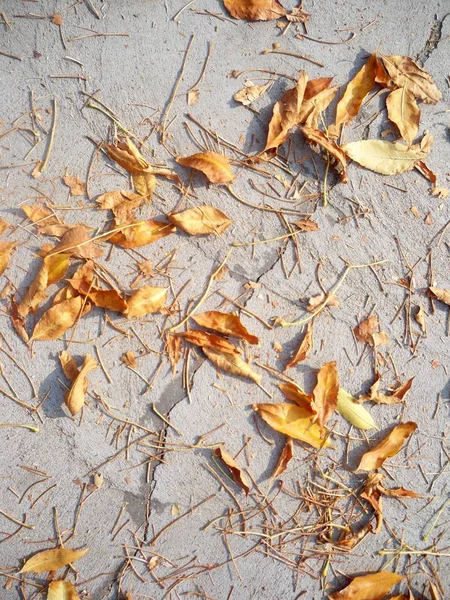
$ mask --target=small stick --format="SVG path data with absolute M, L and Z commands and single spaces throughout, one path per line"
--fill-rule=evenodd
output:
M 155 405 L 154 403 L 151 405 L 152 409 L 158 417 L 170 427 L 174 429 L 180 436 L 183 436 L 183 433 L 177 428 L 157 410 Z
M 230 297 L 221 291 L 215 292 L 228 301 L 235 305 L 247 314 L 253 317 L 262 323 L 265 327 L 269 329 L 274 329 L 271 325 L 261 317 L 247 308 L 236 300 Z
M 21 522 L 10 515 L 6 513 L 2 510 L 0 508 L 0 514 L 11 521 L 20 526 L 23 527 L 30 529 L 34 529 L 36 527 L 33 525 L 29 525 L 23 522 Z
M 298 58 L 312 63 L 318 66 L 324 68 L 325 64 L 313 58 L 306 55 L 294 53 L 293 52 L 276 49 L 270 49 L 268 50 L 264 50 L 261 54 L 278 54 L 290 56 Z
M 50 136 L 45 157 L 39 168 L 39 172 L 42 173 L 46 169 L 50 156 L 53 146 L 55 132 L 56 128 L 57 116 L 57 105 L 56 98 L 53 98 L 52 104 L 53 110 L 53 116 L 51 128 L 50 132 Z
M 22 61 L 23 61 L 23 58 L 20 57 L 12 54 L 1 51 L 0 50 L 0 55 L 17 60 Z
M 39 433 L 39 427 L 24 424 L 4 423 L 5 424 L 0 424 L 0 427 L 9 427 L 24 428 L 34 432 Z
M 96 352 L 101 368 L 107 379 L 109 383 L 112 383 L 111 377 L 110 376 L 106 370 L 106 369 L 103 363 L 102 357 L 101 357 L 99 349 L 97 345 L 93 346 L 95 347 Z
M 213 47 L 213 41 L 209 41 L 208 44 L 208 50 L 206 58 L 203 67 L 202 71 L 197 81 L 191 87 L 188 91 L 188 93 L 194 90 L 198 87 L 203 80 L 206 74 L 206 70 L 210 59 Z M 194 1 L 196 0 L 191 0 Z

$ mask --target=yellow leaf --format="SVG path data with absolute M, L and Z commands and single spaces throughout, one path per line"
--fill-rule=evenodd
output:
M 79 596 L 74 585 L 70 581 L 57 580 L 51 582 L 48 587 L 47 600 L 79 600 Z
M 126 312 L 128 307 L 126 300 L 115 290 L 109 290 L 98 288 L 92 285 L 92 277 L 90 276 L 83 278 L 81 275 L 67 280 L 76 291 L 80 294 L 87 297 L 95 306 L 119 312 Z M 86 267 L 92 262 L 90 261 L 83 266 Z
M 336 411 L 351 424 L 356 427 L 364 430 L 377 429 L 377 426 L 373 418 L 367 410 L 362 405 L 358 403 L 354 397 L 343 389 L 340 387 L 338 395 L 338 401 L 336 407 Z
M 397 87 L 407 87 L 417 99 L 424 101 L 427 104 L 435 104 L 442 98 L 442 94 L 437 88 L 432 78 L 429 73 L 420 67 L 409 57 L 396 55 L 387 56 L 381 55 L 381 59 L 384 67 L 389 77 Z
M 56 570 L 64 566 L 71 564 L 83 556 L 88 552 L 89 548 L 81 550 L 73 550 L 66 548 L 56 548 L 39 552 L 26 561 L 19 573 L 39 573 Z
M 377 57 L 373 53 L 355 76 L 348 84 L 343 96 L 337 105 L 336 114 L 336 128 L 352 120 L 357 114 L 366 96 L 373 88 L 375 84 L 375 79 L 377 63 Z
M 68 174 L 63 177 L 64 184 L 70 188 L 70 192 L 72 196 L 81 196 L 85 194 L 85 183 L 79 178 Z
M 387 110 L 389 119 L 396 125 L 402 138 L 411 146 L 418 133 L 420 120 L 420 111 L 415 98 L 411 91 L 407 87 L 403 87 L 391 92 L 388 96 L 386 102 Z
M 65 400 L 65 404 L 73 417 L 80 412 L 85 402 L 85 394 L 86 378 L 87 374 L 99 366 L 90 354 L 86 355 L 82 366 L 78 373 L 68 394 Z
M 263 20 L 264 21 L 277 19 L 286 15 L 286 11 L 278 0 L 224 0 L 225 7 L 232 17 L 240 19 L 251 21 Z
M 135 317 L 139 317 L 158 312 L 163 306 L 166 300 L 167 294 L 167 288 L 144 285 L 127 298 L 128 309 L 124 311 L 128 318 Z
M 248 378 L 258 384 L 261 382 L 261 376 L 253 371 L 248 363 L 243 360 L 239 355 L 224 352 L 215 348 L 203 347 L 202 349 L 207 358 L 212 362 L 215 367 L 227 373 L 234 375 Z
M 203 313 L 192 316 L 192 319 L 199 325 L 206 328 L 211 329 L 230 336 L 246 340 L 249 344 L 258 344 L 259 340 L 257 337 L 251 334 L 236 315 L 229 313 L 223 313 L 219 311 L 208 311 Z
M 316 412 L 318 420 L 320 426 L 323 427 L 335 410 L 338 402 L 339 382 L 337 367 L 334 361 L 323 364 L 319 371 L 317 379 L 317 383 L 313 391 L 313 399 L 311 403 L 312 409 Z
M 303 124 L 314 129 L 318 129 L 319 123 L 321 119 L 321 113 L 327 108 L 334 98 L 339 87 L 336 86 L 331 88 L 323 90 L 309 100 L 303 100 L 298 119 L 298 124 Z M 306 89 L 305 91 L 305 98 L 306 96 Z
M 214 207 L 204 205 L 192 209 L 188 209 L 179 213 L 168 215 L 170 222 L 178 228 L 191 235 L 222 234 L 229 226 L 233 222 L 223 212 Z
M 305 393 L 300 387 L 293 383 L 283 383 L 278 385 L 287 399 L 293 401 L 301 407 L 309 412 L 310 417 L 313 417 L 315 413 L 311 407 L 312 396 Z
M 310 321 L 307 326 L 306 331 L 298 348 L 295 354 L 287 364 L 284 370 L 286 371 L 291 368 L 295 366 L 307 358 L 308 354 L 313 348 L 313 321 Z
M 357 470 L 370 471 L 381 467 L 386 459 L 395 456 L 402 447 L 404 443 L 408 438 L 417 428 L 417 424 L 413 422 L 405 422 L 407 423 L 400 424 L 393 428 L 391 432 L 375 447 L 363 455 Z
M 36 310 L 40 304 L 46 297 L 45 290 L 51 285 L 62 279 L 65 275 L 69 266 L 69 254 L 60 253 L 50 256 L 44 258 L 41 266 L 34 280 L 29 287 L 18 307 L 18 313 L 23 317 Z
M 350 584 L 342 590 L 329 595 L 329 600 L 382 600 L 391 589 L 395 585 L 403 580 L 403 576 L 390 572 L 382 571 L 377 573 L 372 573 L 354 578 Z
M 214 456 L 219 457 L 226 466 L 230 472 L 235 483 L 244 490 L 247 495 L 250 490 L 250 483 L 247 477 L 244 472 L 239 466 L 236 462 L 233 457 L 224 450 L 218 446 L 213 452 Z
M 253 405 L 253 409 L 259 414 L 268 425 L 277 431 L 286 435 L 292 438 L 301 440 L 316 448 L 328 447 L 330 444 L 329 438 L 321 439 L 321 430 L 318 424 L 311 421 L 311 410 L 297 405 L 283 403 L 281 404 L 263 404 Z
M 146 171 L 141 173 L 132 173 L 131 176 L 134 188 L 138 194 L 147 199 L 151 199 L 156 185 L 156 179 L 155 175 L 151 172 Z
M 240 354 L 239 349 L 234 346 L 231 342 L 217 335 L 202 331 L 196 330 L 192 330 L 185 332 L 176 334 L 174 335 L 184 339 L 188 342 L 203 348 L 206 347 L 214 348 L 230 354 Z
M 172 224 L 149 219 L 151 220 L 141 221 L 132 226 L 124 226 L 123 230 L 117 231 L 108 238 L 109 242 L 124 248 L 133 248 L 147 245 L 156 241 L 172 233 L 176 232 L 176 228 Z
M 386 175 L 391 175 L 405 172 L 411 170 L 415 167 L 415 163 L 425 157 L 427 153 L 418 148 L 409 148 L 400 142 L 392 142 L 372 139 L 349 143 L 342 146 L 342 150 L 346 153 L 348 157 L 364 167 L 375 172 Z
M 73 384 L 80 373 L 78 367 L 76 360 L 68 354 L 65 350 L 60 353 L 59 358 L 64 374 Z
M 75 324 L 81 314 L 84 299 L 80 296 L 74 298 L 70 298 L 59 303 L 47 310 L 43 315 L 36 325 L 34 329 L 31 341 L 39 340 L 44 341 L 58 339 L 69 329 Z
M 0 241 L 0 277 L 4 273 L 8 266 L 10 259 L 12 251 L 18 242 L 10 242 Z
M 209 152 L 198 153 L 190 156 L 177 158 L 176 162 L 184 166 L 192 168 L 201 171 L 211 183 L 228 183 L 234 180 L 234 176 L 227 158 L 224 156 L 215 152 L 207 151 Z

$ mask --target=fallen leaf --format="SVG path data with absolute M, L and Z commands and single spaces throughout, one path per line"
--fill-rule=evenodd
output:
M 324 293 L 318 295 L 310 298 L 308 302 L 307 311 L 309 312 L 313 312 L 321 306 L 327 301 L 327 307 L 338 307 L 339 303 L 338 299 L 334 296 L 328 301 L 329 296 Z
M 414 313 L 414 318 L 419 325 L 423 333 L 427 332 L 426 331 L 426 318 L 425 313 L 422 307 L 418 307 L 418 310 Z
M 84 225 L 78 225 L 67 231 L 62 235 L 60 243 L 55 246 L 51 251 L 51 255 L 63 253 L 82 258 L 98 258 L 103 256 L 103 252 L 91 239 L 91 228 Z
M 373 347 L 376 348 L 379 346 L 389 344 L 390 340 L 389 336 L 384 332 L 375 332 L 372 336 Z
M 58 26 L 61 26 L 63 22 L 62 14 L 56 13 L 52 15 L 51 14 L 52 19 L 52 23 Z
M 378 404 L 392 405 L 402 402 L 411 388 L 414 378 L 411 378 L 396 388 L 395 390 L 388 394 L 379 392 L 379 387 L 381 380 L 379 373 L 376 373 L 374 382 L 371 386 L 368 394 L 361 396 L 359 400 L 361 401 L 369 400 Z
M 418 134 L 420 121 L 420 111 L 415 98 L 411 91 L 406 87 L 402 87 L 391 92 L 388 96 L 386 102 L 387 109 L 389 120 L 396 125 L 402 138 L 411 146 L 415 138 Z
M 180 337 L 175 335 L 168 335 L 166 339 L 166 348 L 171 365 L 172 369 L 172 374 L 175 375 L 177 365 L 181 357 L 181 353 L 182 341 Z
M 199 99 L 200 94 L 199 90 L 190 90 L 187 95 L 187 99 L 189 107 L 190 106 L 195 106 L 197 103 Z
M 76 291 L 83 296 L 87 297 L 95 306 L 118 312 L 126 313 L 129 307 L 127 301 L 115 290 L 109 290 L 98 288 L 92 285 L 91 281 L 89 280 L 78 278 L 73 278 L 67 280 Z
M 10 311 L 11 321 L 14 328 L 20 337 L 25 343 L 29 343 L 29 337 L 27 332 L 25 328 L 25 319 L 19 314 L 18 310 L 18 306 L 11 295 L 11 307 Z
M 0 218 L 0 235 L 4 233 L 10 226 L 10 225 L 7 221 L 2 218 Z
M 432 293 L 434 297 L 438 299 L 440 301 L 450 306 L 450 290 L 434 287 L 429 287 L 430 292 Z
M 284 370 L 285 371 L 295 366 L 307 358 L 308 354 L 313 348 L 313 321 L 310 321 L 307 326 L 305 333 L 299 346 L 297 350 L 294 355 L 287 364 Z
M 23 298 L 18 307 L 19 314 L 23 317 L 27 316 L 30 312 L 34 312 L 38 308 L 42 301 L 46 299 L 47 295 L 45 291 L 49 286 L 61 280 L 66 275 L 69 265 L 69 255 L 63 253 L 45 257 L 39 270 L 35 278 L 27 290 Z
M 59 358 L 61 366 L 66 377 L 68 379 L 73 383 L 74 383 L 79 374 L 79 369 L 76 361 L 73 357 L 69 355 L 65 350 L 60 353 Z
M 85 194 L 85 183 L 80 178 L 70 175 L 66 174 L 63 178 L 64 184 L 70 188 L 70 192 L 72 196 L 81 196 Z
M 311 403 L 311 407 L 317 415 L 317 420 L 322 429 L 335 410 L 338 402 L 339 380 L 336 362 L 332 361 L 324 364 L 319 370 L 317 378 L 317 383 L 313 391 L 313 398 Z
M 130 367 L 135 368 L 137 367 L 137 363 L 136 358 L 134 352 L 130 351 L 128 351 L 122 355 L 121 359 L 124 364 Z
M 167 288 L 145 285 L 138 289 L 130 296 L 127 299 L 128 308 L 124 312 L 128 318 L 139 317 L 158 312 L 165 304 L 167 296 Z
M 38 340 L 43 341 L 58 339 L 69 329 L 74 325 L 80 316 L 83 309 L 84 299 L 80 296 L 68 299 L 61 302 L 52 307 L 42 315 L 35 327 L 30 341 Z M 89 309 L 86 304 L 84 310 Z
M 234 176 L 230 164 L 227 158 L 224 156 L 215 152 L 207 151 L 208 152 L 199 153 L 185 157 L 180 157 L 176 158 L 176 163 L 201 171 L 211 183 L 228 183 L 234 180 Z
M 357 470 L 370 471 L 381 467 L 387 458 L 395 456 L 402 447 L 404 443 L 408 438 L 417 428 L 417 424 L 413 422 L 407 422 L 395 426 L 387 436 L 374 448 L 363 455 Z
M 429 73 L 420 67 L 409 57 L 396 55 L 387 56 L 381 55 L 381 61 L 390 79 L 398 88 L 406 87 L 415 97 L 427 104 L 435 104 L 442 98 L 442 94 L 437 88 L 432 78 Z
M 247 495 L 250 490 L 250 483 L 247 477 L 244 472 L 239 466 L 230 454 L 229 454 L 224 450 L 219 447 L 213 450 L 213 455 L 221 459 L 221 460 L 226 466 L 230 472 L 235 483 L 244 490 Z
M 123 229 L 112 234 L 108 239 L 109 242 L 124 248 L 134 248 L 147 245 L 156 241 L 168 235 L 176 232 L 176 228 L 172 224 L 150 219 L 151 220 L 141 221 L 134 224 L 132 226 L 124 225 Z
M 368 343 L 373 346 L 373 340 L 372 335 L 378 330 L 379 326 L 377 317 L 375 315 L 371 315 L 369 318 L 361 322 L 358 326 L 353 329 L 355 336 L 358 341 L 362 343 Z
M 217 335 L 202 331 L 196 330 L 190 330 L 186 332 L 175 334 L 177 337 L 185 339 L 187 342 L 203 348 L 214 348 L 220 351 L 231 354 L 240 354 L 239 349 L 234 346 L 231 342 Z
M 289 463 L 293 456 L 293 441 L 290 437 L 286 443 L 282 450 L 272 473 L 270 477 L 274 479 L 278 477 L 286 470 Z
M 362 140 L 344 145 L 342 149 L 348 157 L 369 170 L 385 175 L 390 175 L 397 174 L 412 170 L 415 166 L 417 161 L 421 160 L 427 154 L 423 151 L 414 147 L 410 148 L 400 142 L 392 142 L 373 139 Z
M 88 552 L 89 548 L 81 550 L 73 550 L 66 548 L 57 548 L 39 552 L 26 561 L 19 573 L 40 573 L 48 571 L 54 571 L 64 566 L 71 564 L 83 556 Z
M 156 183 L 155 172 L 130 139 L 125 137 L 120 139 L 116 145 L 104 144 L 108 156 L 131 174 L 133 183 L 137 193 L 144 197 L 150 202 Z
M 229 227 L 232 222 L 222 211 L 214 207 L 204 205 L 192 209 L 188 209 L 179 213 L 168 214 L 168 218 L 172 224 L 190 235 L 200 235 L 215 234 L 220 235 Z
M 82 366 L 77 376 L 74 381 L 72 386 L 65 399 L 65 403 L 71 414 L 73 416 L 77 415 L 83 407 L 85 402 L 85 395 L 86 377 L 89 372 L 97 368 L 98 364 L 90 354 L 86 355 Z
M 299 405 L 302 408 L 309 410 L 311 418 L 315 414 L 311 406 L 313 398 L 312 396 L 307 394 L 298 386 L 294 383 L 283 383 L 278 385 L 287 399 L 292 401 Z
M 203 313 L 197 314 L 191 317 L 198 325 L 221 333 L 233 337 L 246 340 L 250 344 L 258 344 L 260 339 L 250 333 L 237 316 L 231 313 L 223 313 L 219 311 L 208 311 Z
M 450 191 L 449 189 L 442 186 L 435 185 L 431 188 L 430 193 L 434 196 L 442 199 L 446 199 L 449 195 Z
M 70 581 L 57 580 L 49 583 L 47 596 L 47 600 L 79 600 L 79 596 L 74 585 Z
M 317 152 L 322 148 L 331 159 L 333 165 L 337 171 L 343 184 L 347 182 L 346 169 L 347 165 L 346 154 L 343 147 L 338 146 L 334 141 L 327 138 L 327 137 L 322 131 L 305 126 L 302 126 L 301 130 L 306 140 L 313 150 Z
M 367 410 L 362 405 L 358 403 L 354 397 L 343 389 L 339 388 L 338 399 L 336 407 L 336 411 L 351 424 L 356 427 L 363 430 L 377 429 L 377 426 L 373 418 Z
M 17 244 L 17 242 L 10 242 L 0 241 L 0 276 L 5 272 L 8 266 L 11 256 L 13 250 Z
M 277 19 L 286 15 L 286 11 L 278 0 L 224 0 L 224 5 L 230 15 L 237 19 L 252 21 L 256 21 L 260 20 L 264 21 Z
M 210 361 L 216 368 L 232 375 L 249 378 L 256 383 L 259 384 L 261 380 L 261 376 L 253 371 L 250 365 L 246 362 L 237 354 L 226 353 L 215 348 L 206 347 L 202 347 L 203 352 Z
M 130 191 L 114 190 L 116 191 L 107 192 L 96 198 L 96 202 L 98 203 L 100 209 L 105 210 L 109 209 L 114 213 L 116 224 L 118 225 L 132 223 L 135 219 L 135 212 L 140 206 L 144 200 L 143 196 Z
M 298 118 L 298 123 L 317 130 L 321 121 L 321 115 L 323 112 L 330 104 L 333 100 L 337 92 L 338 88 L 337 86 L 323 90 L 309 100 L 305 100 L 306 94 L 306 89 L 305 94 Z
M 402 581 L 404 577 L 395 573 L 384 571 L 376 573 L 372 573 L 361 576 L 355 577 L 347 587 L 340 591 L 329 595 L 329 600 L 382 600 L 394 585 Z
M 315 231 L 319 230 L 319 227 L 317 223 L 311 219 L 307 218 L 309 219 L 300 219 L 300 220 L 293 223 L 300 231 L 308 232 Z
M 257 99 L 270 87 L 271 83 L 264 85 L 254 85 L 252 81 L 247 80 L 244 85 L 244 87 L 236 93 L 233 97 L 235 101 L 239 102 L 245 106 L 249 105 Z
M 328 447 L 330 444 L 329 438 L 321 439 L 321 430 L 318 424 L 311 421 L 311 410 L 297 405 L 283 403 L 281 404 L 261 404 L 253 405 L 253 409 L 260 415 L 267 424 L 275 430 L 292 438 L 301 440 L 316 448 Z

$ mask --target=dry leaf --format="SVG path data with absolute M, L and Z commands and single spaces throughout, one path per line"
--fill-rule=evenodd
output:
M 435 104 L 442 98 L 442 94 L 437 88 L 432 78 L 429 73 L 420 67 L 409 57 L 396 55 L 387 56 L 381 55 L 381 60 L 390 80 L 399 88 L 405 87 L 418 99 L 427 104 Z
M 52 23 L 58 26 L 61 26 L 63 22 L 62 14 L 56 13 L 52 15 L 51 14 L 52 19 Z
M 166 349 L 172 369 L 172 374 L 175 375 L 177 365 L 181 357 L 182 341 L 180 337 L 173 335 L 168 335 L 166 339 Z
M 449 189 L 442 186 L 435 185 L 431 188 L 430 193 L 434 196 L 442 199 L 446 199 L 449 195 L 450 191 Z
M 109 242 L 124 248 L 134 248 L 147 245 L 156 241 L 168 235 L 176 232 L 176 228 L 172 224 L 150 219 L 151 220 L 141 221 L 136 223 L 131 226 L 124 225 L 123 229 L 112 234 L 108 239 Z
M 121 359 L 124 364 L 130 367 L 135 369 L 137 366 L 137 364 L 134 352 L 130 351 L 128 351 L 122 355 Z
M 234 96 L 234 100 L 241 103 L 245 106 L 249 105 L 261 96 L 269 87 L 271 83 L 264 85 L 254 85 L 252 81 L 247 80 L 244 85 L 245 87 L 238 91 Z
M 57 548 L 39 552 L 26 561 L 19 573 L 39 573 L 56 570 L 67 565 L 71 564 L 83 556 L 88 552 L 89 548 L 81 550 L 73 550 L 66 548 Z
M 377 372 L 374 382 L 370 388 L 369 393 L 360 397 L 360 401 L 369 400 L 378 404 L 391 405 L 401 403 L 411 389 L 414 377 L 409 379 L 405 383 L 398 386 L 395 390 L 388 394 L 382 393 L 378 390 L 381 380 L 381 376 Z
M 167 288 L 145 285 L 138 289 L 130 296 L 127 299 L 128 308 L 124 312 L 128 318 L 139 317 L 158 312 L 165 304 L 167 296 Z
M 377 426 L 373 418 L 367 410 L 362 405 L 358 403 L 354 397 L 343 389 L 339 388 L 338 399 L 336 407 L 336 411 L 351 424 L 356 427 L 363 430 L 377 429 Z
M 386 175 L 391 175 L 401 173 L 412 170 L 416 166 L 416 162 L 419 161 L 426 156 L 426 152 L 415 146 L 411 148 L 399 142 L 392 142 L 372 139 L 349 143 L 341 147 L 348 157 L 369 170 Z
M 292 438 L 301 440 L 316 448 L 328 447 L 331 444 L 328 438 L 322 439 L 321 434 L 321 430 L 318 424 L 311 421 L 311 409 L 307 407 L 303 407 L 296 405 L 283 403 L 281 404 L 261 404 L 253 405 L 253 409 L 259 414 L 268 425 L 277 431 L 286 435 Z
M 300 71 L 299 78 L 296 86 L 286 92 L 278 102 L 276 102 L 273 108 L 273 114 L 270 122 L 269 127 L 266 145 L 264 151 L 271 149 L 276 149 L 288 139 L 291 129 L 298 124 L 302 104 L 307 83 L 308 77 L 305 71 Z
M 330 104 L 334 98 L 339 87 L 336 86 L 331 88 L 323 90 L 309 100 L 303 100 L 298 119 L 299 124 L 302 124 L 313 129 L 318 129 L 322 113 Z
M 62 236 L 60 243 L 53 248 L 49 254 L 63 253 L 82 258 L 97 258 L 103 256 L 103 251 L 94 244 L 96 243 L 90 240 L 92 229 L 84 225 L 78 225 L 66 231 Z
M 217 335 L 202 331 L 196 330 L 190 330 L 186 332 L 175 334 L 177 337 L 185 339 L 188 342 L 197 346 L 217 349 L 228 354 L 240 354 L 240 350 L 227 340 Z
M 353 329 L 356 339 L 362 343 L 368 343 L 373 346 L 373 334 L 378 330 L 379 326 L 377 317 L 375 315 L 371 315 L 369 318 L 361 322 L 358 326 Z
M 228 183 L 234 180 L 234 176 L 230 164 L 227 158 L 224 156 L 215 152 L 208 151 L 208 152 L 199 153 L 185 157 L 178 157 L 176 160 L 177 163 L 200 171 L 204 174 L 211 183 Z
M 69 329 L 73 326 L 81 315 L 83 309 L 84 299 L 80 296 L 68 299 L 57 304 L 44 313 L 41 318 L 35 326 L 31 340 L 32 341 L 38 340 L 43 341 L 58 339 Z M 89 309 L 88 305 L 85 305 L 84 311 Z
M 224 0 L 224 5 L 230 15 L 237 19 L 252 21 L 256 21 L 260 20 L 264 21 L 277 19 L 286 15 L 286 11 L 278 0 Z
M 215 348 L 203 347 L 202 349 L 205 355 L 216 368 L 230 374 L 248 378 L 258 384 L 261 382 L 261 376 L 253 371 L 250 365 L 246 362 L 237 354 L 226 353 Z
M 376 573 L 372 573 L 354 578 L 350 584 L 342 590 L 329 595 L 329 600 L 382 600 L 393 587 L 393 586 L 402 581 L 404 577 L 395 573 L 384 571 Z
M 313 391 L 313 398 L 311 403 L 311 407 L 317 415 L 317 419 L 321 427 L 323 427 L 335 410 L 338 402 L 339 384 L 339 380 L 336 362 L 332 361 L 324 364 L 319 370 L 317 378 L 317 383 Z
M 47 596 L 47 600 L 79 600 L 79 596 L 74 585 L 70 581 L 57 580 L 49 583 Z
M 72 196 L 81 196 L 85 194 L 85 183 L 80 178 L 66 174 L 63 178 L 64 184 L 70 188 L 70 192 Z
M 298 386 L 294 383 L 283 383 L 278 385 L 287 399 L 292 401 L 299 405 L 302 408 L 309 411 L 311 418 L 315 414 L 311 406 L 312 400 L 312 396 L 307 394 Z
M 187 95 L 187 99 L 189 107 L 190 106 L 195 106 L 197 103 L 199 99 L 200 94 L 199 90 L 190 90 Z
M 373 53 L 355 76 L 348 84 L 343 96 L 337 106 L 335 127 L 339 129 L 341 125 L 350 121 L 357 115 L 364 100 L 367 95 L 373 88 L 375 84 L 375 79 L 377 63 L 377 57 Z
M 307 218 L 309 219 L 301 219 L 293 223 L 300 231 L 306 232 L 310 232 L 319 230 L 319 227 L 317 223 L 311 219 Z
M 327 301 L 329 296 L 323 293 L 318 295 L 310 298 L 308 302 L 307 311 L 309 312 L 313 312 L 321 306 Z M 339 303 L 338 299 L 334 296 L 327 302 L 327 308 L 334 307 L 338 307 Z
M 328 139 L 322 131 L 308 127 L 302 126 L 301 130 L 306 140 L 314 151 L 320 151 L 320 148 L 324 149 L 328 154 L 326 155 L 331 157 L 331 161 L 333 165 L 338 172 L 341 180 L 345 184 L 347 181 L 346 170 L 347 164 L 345 151 L 333 141 Z
M 0 217 L 0 235 L 4 233 L 10 226 L 10 225 L 7 221 Z
M 289 438 L 282 450 L 272 473 L 271 478 L 275 479 L 281 475 L 287 468 L 288 464 L 293 456 L 293 439 Z
M 29 337 L 27 332 L 25 328 L 25 319 L 19 315 L 18 306 L 11 295 L 11 307 L 10 311 L 11 321 L 14 328 L 20 337 L 25 343 L 29 343 Z
M 418 307 L 418 309 L 414 315 L 414 317 L 416 321 L 419 325 L 423 333 L 427 332 L 426 331 L 426 319 L 425 312 L 422 307 Z
M 114 190 L 116 191 L 107 192 L 98 197 L 96 201 L 101 209 L 104 210 L 110 209 L 114 213 L 115 219 L 117 225 L 130 223 L 135 220 L 135 212 L 140 206 L 144 200 L 143 196 L 130 191 Z
M 242 469 L 238 465 L 231 455 L 229 455 L 226 451 L 219 447 L 213 450 L 213 455 L 221 459 L 231 473 L 234 482 L 245 491 L 246 494 L 248 494 L 250 490 L 250 483 L 247 477 Z
M 450 306 L 450 290 L 434 287 L 429 287 L 430 292 L 432 293 L 434 297 L 438 299 L 440 301 Z
M 299 346 L 294 356 L 290 360 L 287 364 L 284 370 L 285 371 L 295 366 L 300 362 L 306 359 L 309 353 L 313 347 L 313 321 L 310 321 L 307 326 L 305 333 Z
M 208 311 L 203 313 L 195 315 L 191 317 L 198 325 L 230 336 L 245 340 L 250 344 L 258 344 L 259 340 L 256 336 L 252 335 L 241 322 L 239 318 L 235 315 L 230 313 L 223 313 L 219 311 Z
M 69 355 L 65 350 L 60 353 L 59 358 L 61 366 L 66 377 L 68 379 L 73 383 L 74 383 L 79 374 L 79 369 L 76 361 L 73 357 Z
M 215 234 L 220 235 L 229 227 L 232 222 L 222 211 L 214 207 L 204 205 L 192 209 L 188 209 L 179 213 L 173 214 L 169 214 L 168 218 L 172 224 L 190 235 L 200 235 Z
M 403 87 L 391 92 L 388 96 L 386 102 L 387 109 L 389 120 L 396 125 L 402 138 L 411 146 L 415 138 L 418 134 L 420 121 L 420 111 L 415 98 L 411 91 L 407 87 Z
M 104 146 L 109 157 L 131 174 L 133 183 L 137 193 L 144 197 L 149 201 L 151 199 L 156 183 L 155 171 L 144 158 L 137 148 L 129 138 L 123 138 L 118 141 L 116 145 L 105 144 Z
M 375 447 L 363 455 L 357 470 L 370 471 L 381 467 L 386 459 L 395 456 L 402 447 L 404 443 L 408 438 L 417 428 L 417 424 L 413 422 L 407 422 L 396 426 L 395 426 L 387 436 Z
M 47 297 L 45 290 L 51 285 L 58 282 L 66 275 L 69 265 L 69 255 L 62 253 L 44 258 L 41 266 L 35 278 L 27 290 L 21 302 L 18 307 L 19 314 L 23 317 L 27 316 L 31 312 L 36 311 L 40 304 Z
M 75 277 L 67 280 L 76 291 L 83 296 L 87 297 L 95 306 L 118 312 L 126 313 L 128 309 L 128 302 L 115 290 L 108 290 L 95 287 L 89 279 L 83 279 Z
M 97 368 L 98 364 L 90 354 L 86 355 L 82 366 L 72 386 L 65 399 L 65 403 L 72 416 L 76 415 L 80 412 L 84 405 L 85 399 L 85 395 L 86 377 L 89 372 Z
M 10 242 L 0 241 L 0 277 L 4 273 L 8 266 L 11 256 L 12 251 L 17 244 L 17 242 Z

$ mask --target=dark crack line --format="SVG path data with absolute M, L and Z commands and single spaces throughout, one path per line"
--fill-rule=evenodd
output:
M 429 59 L 431 55 L 437 47 L 442 38 L 443 23 L 450 13 L 448 13 L 440 20 L 435 17 L 435 21 L 432 26 L 429 36 L 423 48 L 419 52 L 416 57 L 416 62 L 422 67 L 424 66 L 425 62 Z

